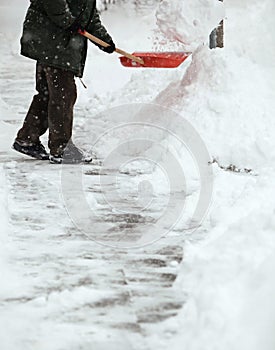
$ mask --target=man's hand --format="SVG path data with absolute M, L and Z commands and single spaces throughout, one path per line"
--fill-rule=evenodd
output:
M 107 47 L 102 47 L 101 45 L 100 49 L 105 52 L 109 54 L 113 53 L 116 49 L 116 47 L 113 41 L 107 43 L 110 45 Z

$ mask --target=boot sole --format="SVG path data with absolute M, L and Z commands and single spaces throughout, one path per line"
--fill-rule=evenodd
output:
M 49 160 L 51 164 L 69 164 L 73 165 L 80 164 L 88 164 L 92 162 L 92 158 L 87 160 L 72 160 L 66 159 L 64 160 L 61 158 L 62 159 L 52 158 L 50 155 Z

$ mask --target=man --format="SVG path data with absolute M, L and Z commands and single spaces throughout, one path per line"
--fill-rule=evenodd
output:
M 74 78 L 83 76 L 87 52 L 87 39 L 78 33 L 79 29 L 86 30 L 109 44 L 107 48 L 97 45 L 102 50 L 108 53 L 114 52 L 115 45 L 100 20 L 96 5 L 96 0 L 32 0 L 27 12 L 23 28 L 23 34 L 21 40 L 21 54 L 37 61 L 36 72 L 36 89 L 38 94 L 34 96 L 23 125 L 16 137 L 13 148 L 17 151 L 38 159 L 45 160 L 49 159 L 51 163 L 61 163 L 69 158 L 72 163 L 85 161 L 83 152 L 76 147 L 71 140 L 73 121 L 73 110 L 77 95 Z M 50 151 L 50 156 L 40 141 L 40 136 L 45 133 L 49 128 L 49 139 L 48 144 Z

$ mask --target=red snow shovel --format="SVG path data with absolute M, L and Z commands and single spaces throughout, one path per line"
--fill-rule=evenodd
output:
M 116 47 L 116 52 L 124 57 L 120 57 L 121 64 L 126 67 L 131 67 L 138 68 L 136 67 L 149 68 L 175 68 L 179 66 L 184 60 L 188 58 L 191 54 L 190 52 L 164 52 L 160 53 L 150 52 L 136 52 L 132 54 L 126 52 Z M 105 42 L 91 34 L 85 31 L 79 30 L 79 33 L 94 42 L 104 47 L 108 47 L 110 45 Z
M 120 57 L 121 64 L 126 67 L 131 67 L 138 68 L 136 67 L 151 68 L 176 68 L 188 58 L 191 53 L 185 52 L 162 52 L 158 53 L 154 52 L 137 52 L 133 53 L 133 57 L 138 57 L 143 59 L 144 63 L 143 65 L 129 58 L 125 57 Z

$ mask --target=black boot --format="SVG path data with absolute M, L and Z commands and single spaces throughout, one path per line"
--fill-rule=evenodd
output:
M 46 151 L 44 147 L 40 142 L 36 144 L 29 144 L 29 145 L 23 142 L 17 141 L 15 140 L 12 147 L 15 150 L 21 153 L 29 156 L 36 159 L 41 160 L 47 160 L 49 159 L 49 155 Z
M 89 163 L 92 161 L 92 157 L 84 154 L 82 150 L 81 150 L 73 144 L 75 143 L 69 142 L 62 154 L 56 155 L 52 155 L 52 153 L 49 157 L 50 161 L 50 163 L 55 164 L 72 164 Z

